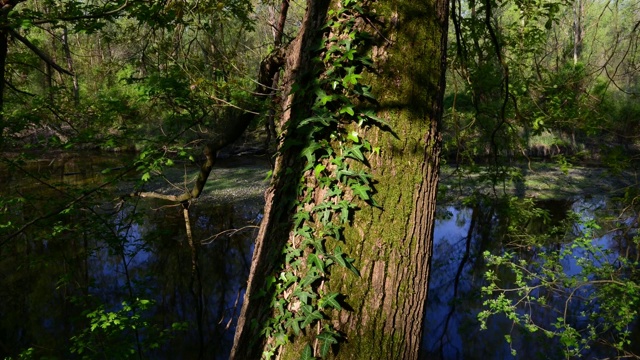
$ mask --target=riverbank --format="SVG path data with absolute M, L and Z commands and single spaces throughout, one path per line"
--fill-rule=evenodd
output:
M 506 180 L 499 180 L 493 187 L 491 179 L 492 175 L 490 167 L 477 167 L 472 170 L 465 168 L 448 165 L 441 167 L 441 173 L 440 190 L 445 201 L 457 201 L 474 193 L 486 194 L 509 195 L 540 199 L 564 199 L 577 196 L 610 195 L 621 195 L 630 187 L 638 186 L 640 179 L 640 172 L 636 169 L 630 169 L 616 173 L 601 167 L 578 166 L 562 167 L 556 163 L 536 162 L 537 163 L 522 164 L 509 169 L 501 177 Z
M 438 200 L 442 203 L 455 203 L 475 193 L 493 195 L 508 195 L 546 200 L 563 199 L 579 196 L 607 195 L 611 196 L 622 195 L 630 187 L 638 186 L 640 179 L 640 172 L 634 169 L 628 170 L 615 174 L 606 168 L 585 166 L 574 166 L 563 168 L 555 163 L 536 162 L 528 164 L 524 163 L 510 169 L 505 181 L 498 181 L 494 188 L 491 181 L 491 168 L 486 166 L 470 169 L 448 165 L 442 166 L 439 185 L 441 196 Z M 264 191 L 268 185 L 268 174 L 270 165 L 266 156 L 232 156 L 218 161 L 211 174 L 203 193 L 197 201 L 233 201 L 247 199 L 263 199 Z M 175 168 L 166 170 L 165 176 L 175 184 L 180 184 L 184 190 L 185 179 L 193 179 L 196 173 L 196 169 L 187 170 Z M 159 182 L 147 186 L 157 191 L 168 193 L 177 192 L 176 188 L 165 183 Z

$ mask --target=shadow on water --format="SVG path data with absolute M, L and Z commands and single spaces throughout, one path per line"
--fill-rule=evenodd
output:
M 533 334 L 524 331 L 504 316 L 492 316 L 487 323 L 488 330 L 481 331 L 477 317 L 483 306 L 482 286 L 488 285 L 483 274 L 488 270 L 483 254 L 487 250 L 493 253 L 503 253 L 505 244 L 501 237 L 501 226 L 504 220 L 499 208 L 484 204 L 477 204 L 471 207 L 442 206 L 439 210 L 434 235 L 434 252 L 426 314 L 425 331 L 423 339 L 424 359 L 513 359 L 512 350 L 516 350 L 518 358 L 535 359 L 548 359 L 565 358 L 557 341 L 546 337 L 539 331 Z M 554 227 L 566 220 L 568 212 L 576 212 L 581 220 L 595 218 L 597 212 L 606 209 L 609 200 L 603 197 L 583 197 L 573 199 L 540 201 L 537 206 L 548 211 L 549 217 L 544 221 L 530 221 L 527 225 L 527 231 L 533 234 L 553 234 Z M 563 309 L 566 298 L 553 299 L 549 308 L 533 315 L 536 322 L 548 326 L 554 322 L 559 314 L 553 311 L 554 307 Z M 624 252 L 615 250 L 620 247 L 619 234 L 610 232 L 594 240 L 595 244 L 614 251 L 613 257 Z M 582 356 L 586 358 L 601 358 L 611 355 L 610 350 L 595 345 Z M 566 274 L 571 276 L 581 272 L 575 258 L 568 257 L 562 265 Z M 556 243 L 547 245 L 559 249 L 569 245 L 558 236 Z M 569 311 L 576 314 L 582 311 L 577 302 L 572 302 Z M 577 317 L 578 326 L 586 326 L 587 320 Z M 536 261 L 535 250 L 530 252 L 528 261 Z M 636 321 L 633 337 L 637 339 L 640 334 Z M 508 344 L 504 335 L 511 336 L 512 344 Z M 574 255 L 582 256 L 579 249 L 572 251 Z
M 187 358 L 227 359 L 233 340 L 236 320 L 242 304 L 245 283 L 249 272 L 254 240 L 263 204 L 262 189 L 239 189 L 234 195 L 232 187 L 226 186 L 223 192 L 199 199 L 189 210 L 200 275 L 196 280 L 192 275 L 192 249 L 187 240 L 182 207 L 168 206 L 166 202 L 142 199 L 119 206 L 113 195 L 123 191 L 113 187 L 93 199 L 79 203 L 66 213 L 44 218 L 0 248 L 0 357 L 13 356 L 31 347 L 39 357 L 66 358 L 81 357 L 70 351 L 81 340 L 94 347 L 93 358 L 116 358 L 120 347 L 126 350 L 143 348 L 142 358 L 166 359 Z M 92 156 L 86 159 L 35 161 L 23 166 L 43 182 L 15 171 L 0 171 L 4 187 L 0 192 L 4 199 L 22 199 L 5 206 L 1 223 L 25 223 L 64 203 L 85 189 L 107 180 L 100 170 L 119 167 L 114 158 L 99 160 Z M 237 182 L 241 187 L 260 185 L 268 166 L 263 160 L 221 161 L 218 178 L 240 172 L 246 180 L 248 170 L 260 178 L 253 183 Z M 101 314 L 116 313 L 130 318 L 119 321 L 135 323 L 138 328 L 126 327 L 116 334 L 93 329 L 88 314 L 94 312 Z M 136 307 L 140 300 L 149 300 L 154 305 L 145 309 Z M 122 312 L 124 302 L 132 306 L 133 310 Z

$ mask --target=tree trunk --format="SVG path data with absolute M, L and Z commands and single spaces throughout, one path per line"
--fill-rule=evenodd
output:
M 325 313 L 333 327 L 343 335 L 343 342 L 333 349 L 334 357 L 349 359 L 418 359 L 423 327 L 424 312 L 429 278 L 440 148 L 439 122 L 442 114 L 448 9 L 448 0 L 408 1 L 393 2 L 385 0 L 374 2 L 375 12 L 383 24 L 376 23 L 373 33 L 383 41 L 372 53 L 375 70 L 370 82 L 379 102 L 378 115 L 390 124 L 393 133 L 376 128 L 368 129 L 366 136 L 372 147 L 381 149 L 369 157 L 375 190 L 374 199 L 379 207 L 358 203 L 360 209 L 344 231 L 343 251 L 354 258 L 362 277 L 357 277 L 344 269 L 332 267 L 323 285 L 323 291 L 344 294 L 343 309 Z M 313 173 L 300 168 L 301 147 L 293 146 L 282 147 L 281 142 L 271 187 L 267 192 L 264 218 L 255 247 L 252 267 L 231 357 L 237 359 L 254 359 L 260 357 L 266 345 L 262 332 L 266 319 L 271 315 L 266 280 L 286 266 L 282 254 L 284 246 L 297 238 L 292 232 L 295 198 L 300 195 L 295 184 L 301 177 L 312 177 Z M 284 81 L 286 95 L 293 82 L 300 86 L 311 82 L 312 49 L 317 49 L 321 39 L 321 26 L 325 24 L 327 11 L 339 5 L 323 0 L 310 0 L 299 35 L 290 47 Z M 304 142 L 289 124 L 307 117 L 315 95 L 294 91 L 283 103 L 282 127 L 286 129 L 282 138 Z M 298 358 L 309 342 L 310 334 L 290 338 L 290 342 L 279 349 L 279 358 Z
M 6 61 L 8 53 L 8 33 L 2 29 L 0 32 L 0 100 L 0 150 L 4 144 L 4 131 L 6 127 L 4 112 L 4 93 L 6 78 L 6 73 L 5 69 L 6 65 Z M 3 21 L 6 21 L 6 15 L 2 15 Z
M 584 13 L 584 0 L 577 0 L 573 6 L 574 16 L 573 31 L 574 29 L 573 54 L 573 59 L 574 65 L 576 65 L 581 55 L 582 50 L 583 32 L 583 24 L 582 20 Z
M 62 31 L 62 43 L 67 63 L 67 68 L 69 72 L 73 74 L 72 77 L 73 95 L 74 103 L 77 107 L 80 102 L 78 76 L 74 69 L 73 63 L 73 59 L 70 48 L 69 44 L 68 35 L 68 30 L 66 26 L 64 26 Z

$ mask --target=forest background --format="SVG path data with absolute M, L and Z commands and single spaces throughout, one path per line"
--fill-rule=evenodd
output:
M 88 237 L 102 238 L 112 253 L 126 259 L 127 239 L 114 226 L 145 221 L 136 211 L 117 217 L 121 209 L 142 198 L 155 198 L 184 207 L 188 244 L 192 252 L 190 285 L 194 298 L 200 298 L 198 246 L 190 236 L 189 205 L 205 191 L 206 181 L 219 153 L 249 152 L 274 155 L 286 129 L 279 122 L 284 95 L 279 81 L 282 53 L 302 29 L 306 2 L 206 1 L 8 1 L 0 2 L 0 147 L 3 170 L 25 176 L 56 193 L 42 205 L 39 194 L 18 190 L 0 198 L 0 252 L 2 269 L 0 355 L 12 358 L 59 358 L 103 355 L 107 358 L 154 357 L 189 329 L 198 328 L 201 358 L 205 348 L 200 320 L 166 323 L 155 316 L 160 305 L 145 296 L 144 286 L 126 281 L 122 298 L 100 299 L 91 293 L 91 279 L 78 280 L 61 269 L 70 259 L 49 258 L 46 247 Z M 636 1 L 454 1 L 450 3 L 446 85 L 440 131 L 442 138 L 441 166 L 450 186 L 439 188 L 439 200 L 496 208 L 502 215 L 499 251 L 486 254 L 486 309 L 479 314 L 484 327 L 495 313 L 504 315 L 526 331 L 554 338 L 563 357 L 580 357 L 592 346 L 603 346 L 618 358 L 639 358 L 637 309 L 640 298 L 640 238 L 638 234 L 638 187 L 634 180 L 640 135 L 640 4 Z M 511 191 L 521 186 L 526 174 L 550 166 L 568 173 L 575 165 L 606 168 L 608 178 L 623 177 L 626 185 L 610 195 L 617 200 L 606 217 L 582 223 L 578 234 L 567 224 L 555 224 L 542 234 L 529 229 L 533 219 L 548 219 L 549 214 L 537 206 L 537 194 Z M 298 349 L 303 356 L 339 356 L 345 338 L 322 321 L 346 306 L 340 293 L 322 293 L 322 287 L 313 285 L 309 312 L 302 318 L 283 318 L 271 326 L 261 353 L 268 358 L 301 332 L 317 340 Z M 45 263 L 55 270 L 43 281 L 55 302 L 84 315 L 65 325 L 66 340 L 53 344 L 45 337 L 12 333 L 22 319 L 13 310 L 29 307 L 29 299 L 9 290 L 20 283 L 38 283 L 34 263 Z M 100 185 L 60 183 L 28 165 L 47 156 L 76 152 L 87 154 L 131 152 L 131 162 L 103 170 L 104 180 Z M 360 83 L 374 73 L 366 59 L 382 56 L 362 45 L 358 51 L 345 50 L 345 59 L 362 61 L 340 75 L 339 82 L 374 104 L 385 94 Z M 544 325 L 536 320 L 535 309 L 553 307 L 555 297 L 584 304 L 582 312 L 572 319 L 562 307 L 554 321 Z M 364 175 L 362 182 L 350 187 L 360 202 L 375 206 L 375 190 Z M 604 232 L 619 234 L 619 251 L 601 248 L 593 239 Z M 579 246 L 581 271 L 570 275 L 563 271 L 562 259 L 574 256 Z M 337 248 L 331 260 L 358 275 L 357 265 Z M 189 168 L 189 183 L 179 185 L 172 191 L 159 191 L 164 181 L 179 182 L 184 168 Z M 366 147 L 364 139 L 349 127 L 344 140 Z M 332 264 L 315 255 L 304 260 L 323 270 Z M 345 0 L 335 8 L 351 9 L 357 18 L 362 9 Z M 74 257 L 89 259 L 94 250 L 85 245 Z M 350 159 L 365 159 L 362 147 L 354 147 Z M 384 129 L 386 123 L 372 114 L 365 118 Z M 326 168 L 313 166 L 309 171 L 319 178 Z M 358 116 L 348 104 L 339 113 Z M 550 246 L 562 238 L 567 247 Z M 110 199 L 111 209 L 103 212 L 105 200 Z M 196 312 L 203 312 L 204 302 L 197 302 Z M 372 155 L 381 149 L 369 146 Z

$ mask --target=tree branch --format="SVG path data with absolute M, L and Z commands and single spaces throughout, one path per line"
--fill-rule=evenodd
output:
M 44 61 L 59 72 L 64 73 L 73 77 L 72 73 L 56 64 L 50 57 L 32 43 L 27 39 L 12 29 L 8 29 L 8 32 L 15 38 L 24 44 L 28 48 Z
M 108 18 L 108 17 L 116 15 L 122 11 L 130 5 L 128 0 L 125 3 L 117 8 L 110 10 L 102 10 L 105 12 L 94 13 L 96 14 L 91 14 L 76 16 L 63 17 L 52 19 L 45 19 L 35 20 L 31 23 L 35 25 L 40 25 L 52 23 L 56 23 L 60 21 L 64 21 L 68 22 L 81 20 L 100 19 Z M 19 2 L 26 1 L 22 0 Z
M 198 198 L 201 194 L 216 160 L 217 152 L 221 149 L 232 143 L 240 137 L 255 117 L 260 114 L 260 111 L 242 110 L 243 112 L 239 114 L 228 114 L 229 119 L 227 123 L 219 124 L 222 133 L 205 144 L 203 151 L 205 157 L 205 161 L 201 167 L 195 183 L 191 190 L 178 195 L 172 195 L 155 192 L 135 192 L 119 197 L 123 201 L 130 197 L 155 198 L 170 201 L 176 203 L 184 203 L 190 200 Z M 261 94 L 269 94 L 270 90 L 266 84 L 271 84 L 271 80 L 279 70 L 284 63 L 284 50 L 280 48 L 274 51 L 265 58 L 261 63 L 256 89 L 256 93 Z M 229 111 L 234 112 L 239 110 L 230 108 Z
M 21 94 L 33 97 L 36 96 L 36 95 L 16 88 L 13 84 L 8 81 L 5 80 L 5 85 L 6 85 L 11 89 L 16 92 Z

